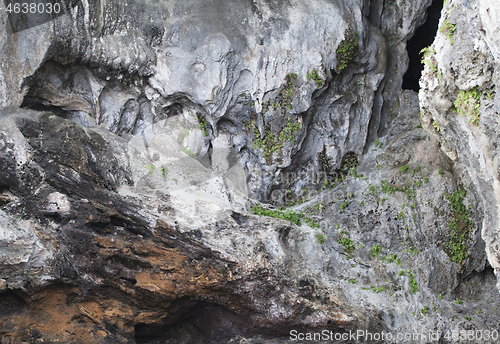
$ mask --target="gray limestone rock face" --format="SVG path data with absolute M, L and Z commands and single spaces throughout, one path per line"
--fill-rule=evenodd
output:
M 279 182 L 282 169 L 295 169 L 306 160 L 306 170 L 318 171 L 319 162 L 317 155 L 325 149 L 332 168 L 339 168 L 343 156 L 348 152 L 361 153 L 369 133 L 377 130 L 383 103 L 390 102 L 399 85 L 398 81 L 383 82 L 387 68 L 400 78 L 405 68 L 404 42 L 425 15 L 426 0 L 387 7 L 376 5 L 373 13 L 367 4 L 350 1 L 277 2 L 271 1 L 246 2 L 228 1 L 206 2 L 192 1 L 151 3 L 129 2 L 77 4 L 68 13 L 37 27 L 37 41 L 27 49 L 17 44 L 32 39 L 33 29 L 9 34 L 7 21 L 4 36 L 2 89 L 5 94 L 3 106 L 24 106 L 57 110 L 89 127 L 100 126 L 119 134 L 145 132 L 154 123 L 183 109 L 199 112 L 213 132 L 212 141 L 222 128 L 228 129 L 230 146 L 240 154 L 249 178 L 247 182 L 250 195 L 266 199 Z M 19 53 L 23 48 L 23 61 L 12 54 L 14 49 Z M 29 68 L 19 68 L 18 63 L 25 63 Z M 300 187 L 301 181 L 294 181 L 294 188 Z
M 500 99 L 497 92 L 499 75 L 498 54 L 499 46 L 495 32 L 499 25 L 498 17 L 494 18 L 490 15 L 497 10 L 498 5 L 483 1 L 469 1 L 466 6 L 459 6 L 458 2 L 452 1 L 445 6 L 440 22 L 440 29 L 435 41 L 424 58 L 427 62 L 420 82 L 422 89 L 419 97 L 422 110 L 422 122 L 425 128 L 437 135 L 443 150 L 453 161 L 459 174 L 468 174 L 479 191 L 485 206 L 482 235 L 485 242 L 489 261 L 498 276 L 500 256 L 498 250 L 498 230 L 499 226 L 498 197 L 498 158 L 497 145 L 499 128 L 497 122 L 500 106 Z
M 386 343 L 401 342 L 395 334 L 420 333 L 427 337 L 412 341 L 453 343 L 453 330 L 498 331 L 500 302 L 495 275 L 499 272 L 497 121 L 500 99 L 497 94 L 498 64 L 498 5 L 492 0 L 447 1 L 435 42 L 425 55 L 420 94 L 400 88 L 408 63 L 406 43 L 425 20 L 429 0 L 381 1 L 327 0 L 113 1 L 72 2 L 62 15 L 40 25 L 17 31 L 5 15 L 0 18 L 0 342 L 127 343 L 288 343 L 292 332 L 345 334 L 358 330 L 394 334 Z

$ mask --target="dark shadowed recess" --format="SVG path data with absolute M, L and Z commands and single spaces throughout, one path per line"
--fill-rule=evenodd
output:
M 416 91 L 417 93 L 419 90 L 419 81 L 423 67 L 420 52 L 424 48 L 430 46 L 433 42 L 437 33 L 439 20 L 443 6 L 443 0 L 433 0 L 432 4 L 427 10 L 427 18 L 424 24 L 417 29 L 414 35 L 407 43 L 407 48 L 409 59 L 409 64 L 408 69 L 403 78 L 402 88 Z

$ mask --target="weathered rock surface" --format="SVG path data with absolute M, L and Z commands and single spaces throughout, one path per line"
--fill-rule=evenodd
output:
M 75 2 L 70 13 L 32 29 L 12 33 L 7 17 L 0 18 L 0 267 L 0 343 L 290 343 L 290 331 L 347 333 L 359 330 L 394 334 L 386 343 L 399 342 L 395 334 L 438 332 L 439 342 L 452 344 L 451 330 L 500 330 L 497 309 L 500 305 L 495 276 L 498 271 L 498 165 L 496 157 L 496 118 L 499 106 L 495 83 L 498 78 L 497 6 L 490 1 L 448 2 L 441 20 L 457 24 L 453 45 L 439 32 L 422 81 L 422 93 L 400 90 L 407 63 L 406 42 L 423 21 L 430 1 L 409 0 L 396 3 L 377 1 L 185 1 Z M 479 127 L 450 111 L 461 89 L 481 92 Z M 260 200 L 260 212 L 286 205 L 290 221 L 251 213 Z M 421 343 L 434 341 L 418 337 L 407 342 Z
M 497 91 L 497 81 L 500 75 L 499 67 L 498 50 L 500 46 L 495 33 L 500 25 L 498 16 L 492 17 L 491 14 L 498 10 L 498 4 L 491 4 L 486 1 L 471 1 L 465 6 L 460 6 L 458 2 L 450 1 L 444 9 L 440 24 L 440 30 L 430 52 L 421 82 L 420 102 L 423 110 L 422 119 L 424 126 L 438 137 L 443 150 L 453 161 L 457 174 L 467 174 L 476 186 L 484 203 L 483 236 L 489 261 L 498 275 L 500 267 L 499 216 L 498 204 L 499 194 L 498 131 L 498 117 L 500 106 L 500 98 Z

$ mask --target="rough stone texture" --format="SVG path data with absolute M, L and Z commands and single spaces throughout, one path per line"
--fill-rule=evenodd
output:
M 373 141 L 380 125 L 382 109 L 387 112 L 394 102 L 406 65 L 405 41 L 424 18 L 429 1 L 411 1 L 387 6 L 351 1 L 337 3 L 328 1 L 294 2 L 259 1 L 245 2 L 228 0 L 204 2 L 189 1 L 147 4 L 140 2 L 116 3 L 94 2 L 85 6 L 77 5 L 71 14 L 62 16 L 33 30 L 20 31 L 16 40 L 8 39 L 8 33 L 4 32 L 3 65 L 2 89 L 14 89 L 20 92 L 6 92 L 2 106 L 26 106 L 61 111 L 87 126 L 100 125 L 115 133 L 144 132 L 154 122 L 174 114 L 182 108 L 204 115 L 217 138 L 220 131 L 228 131 L 228 144 L 242 155 L 242 162 L 250 178 L 248 184 L 250 195 L 267 198 L 282 169 L 296 170 L 306 162 L 306 171 L 319 169 L 317 154 L 325 148 L 332 167 L 339 168 L 342 157 L 348 152 L 362 153 L 371 126 Z M 278 135 L 286 128 L 288 117 L 293 124 L 300 123 L 298 130 L 277 143 Z M 14 58 L 13 50 L 26 51 L 17 41 L 36 45 L 20 60 Z M 352 62 L 337 52 L 345 43 L 352 48 Z M 257 131 L 267 142 L 263 148 L 255 145 Z M 323 81 L 319 83 L 309 77 L 314 70 Z M 298 191 L 304 180 L 293 181 Z M 349 39 L 356 37 L 357 47 Z
M 431 62 L 425 68 L 421 83 L 420 103 L 423 110 L 422 119 L 425 128 L 435 133 L 439 140 L 443 150 L 453 161 L 457 173 L 469 175 L 480 194 L 485 206 L 482 236 L 485 242 L 489 261 L 498 276 L 500 259 L 498 232 L 499 226 L 499 213 L 498 209 L 499 191 L 498 130 L 498 118 L 500 106 L 497 82 L 499 76 L 498 53 L 499 45 L 497 32 L 500 24 L 498 16 L 493 15 L 499 6 L 486 1 L 468 1 L 466 6 L 462 6 L 460 1 L 450 1 L 444 9 L 439 26 L 445 26 L 445 20 L 456 26 L 456 30 L 452 35 L 453 43 L 440 31 L 432 47 L 434 51 L 429 58 Z M 457 113 L 456 108 L 460 108 L 460 104 L 455 105 L 460 93 L 472 94 L 477 89 L 478 98 L 462 112 Z M 473 122 L 476 104 L 479 117 L 478 123 Z M 433 123 L 437 123 L 440 129 L 437 134 Z
M 496 90 L 497 70 L 496 4 L 449 1 L 442 19 L 458 23 L 453 46 L 438 32 L 433 56 L 439 72 L 426 68 L 420 95 L 400 88 L 407 63 L 406 42 L 424 19 L 429 1 L 202 1 L 81 1 L 68 14 L 35 28 L 12 33 L 5 18 L 0 19 L 0 165 L 0 342 L 125 343 L 287 343 L 290 332 L 359 331 L 400 333 L 440 331 L 439 342 L 452 343 L 446 330 L 499 330 L 499 301 L 494 272 L 498 272 L 496 122 L 499 98 L 481 99 L 479 128 L 449 110 L 460 89 Z M 303 212 L 301 224 L 250 213 L 259 200 L 264 208 L 287 205 L 290 211 Z M 461 220 L 445 195 L 461 190 L 471 223 Z M 463 259 L 456 259 L 450 227 L 454 222 L 466 235 Z M 339 52 L 343 49 L 352 53 L 352 60 Z M 439 123 L 440 132 L 436 134 L 432 121 Z M 419 99 L 423 110 L 421 129 Z

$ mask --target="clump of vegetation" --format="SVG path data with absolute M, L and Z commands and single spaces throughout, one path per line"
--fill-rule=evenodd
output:
M 472 89 L 468 91 L 460 90 L 456 99 L 454 103 L 455 108 L 459 114 L 465 117 L 470 117 L 469 123 L 472 123 L 479 126 L 480 112 L 480 102 L 481 94 L 477 86 Z
M 437 132 L 440 133 L 440 127 L 439 123 L 438 123 L 435 121 L 433 121 L 433 125 Z
M 378 293 L 382 292 L 386 292 L 386 288 L 384 286 L 376 287 L 371 286 L 371 290 L 376 293 L 378 294 Z
M 317 223 L 312 219 L 308 218 L 304 218 L 304 221 L 312 228 L 318 228 L 321 226 Z
M 426 306 L 420 310 L 421 314 L 423 315 L 427 315 L 430 311 L 429 306 Z
M 450 237 L 450 241 L 445 246 L 448 250 L 448 254 L 451 260 L 456 263 L 463 263 L 467 257 L 466 241 L 469 234 L 470 228 L 473 224 L 473 222 L 469 217 L 469 210 L 463 203 L 466 193 L 465 189 L 458 189 L 450 194 L 443 194 L 444 198 L 449 201 L 449 206 L 452 211 L 452 219 L 448 224 Z
M 422 64 L 429 66 L 429 67 L 433 72 L 437 72 L 438 71 L 438 67 L 433 57 L 431 56 L 436 53 L 433 47 L 426 47 L 421 50 L 420 53 L 422 56 L 422 61 L 421 59 Z
M 341 42 L 337 48 L 336 52 L 337 58 L 337 69 L 338 73 L 344 70 L 348 65 L 354 58 L 357 53 L 358 47 L 358 33 L 359 32 L 355 31 L 350 34 Z
M 357 283 L 357 280 L 355 279 L 351 279 L 348 281 L 352 284 L 353 284 Z
M 449 40 L 451 45 L 453 45 L 454 42 L 453 35 L 456 30 L 456 24 L 451 24 L 449 19 L 448 19 L 444 21 L 442 26 L 440 28 L 440 32 Z
M 258 206 L 254 206 L 250 209 L 254 214 L 267 216 L 281 219 L 288 220 L 299 226 L 301 226 L 302 222 L 301 221 L 302 214 L 301 213 L 297 213 L 289 210 L 287 211 L 283 211 L 267 209 L 262 208 L 260 205 L 256 205 Z
M 399 214 L 398 212 L 398 217 L 397 215 L 398 220 L 403 220 L 404 222 L 405 218 L 405 215 L 403 211 L 402 210 Z
M 349 233 L 346 231 L 342 231 L 341 234 L 341 236 L 338 242 L 343 246 L 346 252 L 351 257 L 354 251 L 355 247 L 353 240 L 349 237 Z
M 286 82 L 281 92 L 280 92 L 278 105 L 284 107 L 286 106 L 290 111 L 291 109 L 291 103 L 293 95 L 293 84 L 292 80 L 297 79 L 297 74 L 295 73 L 291 73 L 286 76 Z
M 415 275 L 409 270 L 407 272 L 408 274 L 410 286 L 410 292 L 411 294 L 415 294 L 418 290 L 419 288 L 415 279 Z
M 148 171 L 149 174 L 152 175 L 154 170 L 157 168 L 153 165 L 144 165 L 144 166 Z
M 255 120 L 251 121 L 247 126 L 248 129 L 253 128 L 253 132 L 255 136 L 252 147 L 255 149 L 264 149 L 264 155 L 269 163 L 273 153 L 280 152 L 285 146 L 286 142 L 294 143 L 295 136 L 294 135 L 296 131 L 300 130 L 301 126 L 301 120 L 293 120 L 288 117 L 286 123 L 283 128 L 281 128 L 279 135 L 274 135 L 270 125 L 265 126 L 264 131 L 264 135 L 261 135 L 259 128 L 258 128 Z
M 379 187 L 377 186 L 375 186 L 370 183 L 368 187 L 368 188 L 373 195 L 376 196 L 378 192 Z
M 198 113 L 197 116 L 198 121 L 200 129 L 202 132 L 204 136 L 209 136 L 208 127 L 209 126 L 208 123 L 206 119 L 203 115 Z
M 350 203 L 347 201 L 346 201 L 340 204 L 340 211 L 343 212 L 344 208 Z
M 326 235 L 322 234 L 317 234 L 316 237 L 316 241 L 321 244 L 324 244 L 326 241 L 326 237 L 327 239 Z
M 318 75 L 317 70 L 312 70 L 312 72 L 308 73 L 307 76 L 307 81 L 314 80 L 316 84 L 316 86 L 320 88 L 324 86 L 325 81 Z
M 388 255 L 382 259 L 382 262 L 390 263 L 394 262 L 399 266 L 403 265 L 402 264 L 400 258 L 395 254 L 390 254 Z
M 381 183 L 381 191 L 389 195 L 398 191 L 398 188 L 395 186 L 390 186 L 386 180 L 382 180 Z
M 163 167 L 161 169 L 162 175 L 164 180 L 166 180 L 168 172 L 169 172 L 167 168 Z
M 401 168 L 401 172 L 405 173 L 408 168 L 409 168 L 408 165 L 403 165 Z
M 313 219 L 306 217 L 302 211 L 298 212 L 295 212 L 291 210 L 288 210 L 284 207 L 279 207 L 279 209 L 265 209 L 258 205 L 251 208 L 250 209 L 254 214 L 267 216 L 281 219 L 288 220 L 294 223 L 299 226 L 303 225 L 302 224 L 302 219 L 306 223 L 312 228 L 319 228 L 320 224 L 316 223 Z M 310 209 L 311 208 L 305 208 Z M 317 238 L 318 241 L 318 235 Z
M 382 248 L 378 245 L 374 245 L 371 249 L 370 252 L 370 256 L 373 257 L 379 258 L 379 256 L 381 252 Z

